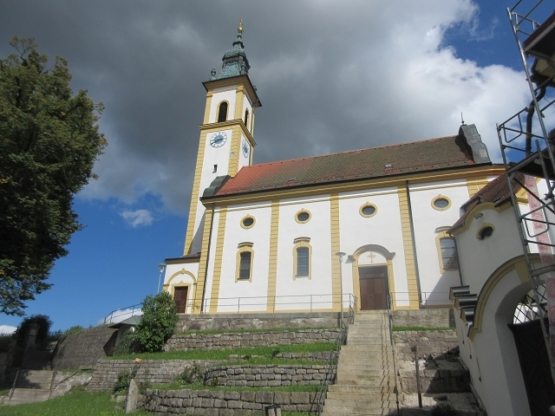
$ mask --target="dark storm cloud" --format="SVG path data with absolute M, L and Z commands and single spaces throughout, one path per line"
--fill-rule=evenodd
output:
M 477 7 L 468 1 L 427 0 L 418 3 L 397 1 L 287 1 L 271 2 L 249 1 L 29 1 L 3 2 L 0 18 L 0 55 L 10 53 L 8 42 L 12 35 L 35 36 L 42 53 L 68 58 L 74 89 L 88 89 L 90 97 L 106 105 L 100 124 L 110 144 L 95 168 L 101 179 L 90 184 L 82 195 L 92 198 L 114 197 L 140 208 L 140 197 L 148 193 L 159 196 L 167 209 L 182 213 L 187 211 L 199 135 L 198 126 L 202 121 L 205 95 L 201 82 L 208 79 L 212 66 L 220 70 L 222 56 L 234 40 L 239 17 L 245 20 L 244 43 L 251 66 L 250 77 L 257 86 L 263 106 L 257 113 L 255 162 L 262 162 L 456 134 L 461 110 L 468 122 L 475 122 L 491 147 L 496 145 L 493 131 L 494 123 L 513 111 L 491 102 L 523 102 L 525 91 L 515 88 L 510 99 L 503 83 L 522 76 L 506 67 L 479 68 L 474 62 L 461 60 L 452 49 L 442 47 L 443 35 L 450 24 L 473 21 Z

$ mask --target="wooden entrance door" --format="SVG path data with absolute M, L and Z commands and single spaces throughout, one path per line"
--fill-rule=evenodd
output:
M 185 313 L 187 298 L 188 288 L 189 287 L 186 286 L 182 287 L 175 287 L 174 290 L 174 300 L 176 305 L 177 313 Z
M 359 268 L 360 298 L 362 310 L 372 310 L 387 309 L 387 296 L 388 292 L 387 275 L 387 267 L 383 266 L 384 267 L 373 267 Z

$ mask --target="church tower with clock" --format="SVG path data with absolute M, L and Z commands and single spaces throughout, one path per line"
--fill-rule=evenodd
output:
M 216 178 L 234 177 L 241 168 L 252 164 L 253 150 L 256 144 L 253 137 L 256 109 L 261 106 L 255 87 L 248 76 L 249 64 L 242 39 L 243 26 L 241 19 L 236 39 L 231 49 L 224 54 L 222 68 L 219 75 L 212 68 L 210 80 L 203 83 L 207 92 L 203 123 L 200 127 L 200 137 L 195 171 L 184 251 L 184 255 L 199 253 L 201 249 L 205 209 L 200 200 L 201 192 L 210 186 Z

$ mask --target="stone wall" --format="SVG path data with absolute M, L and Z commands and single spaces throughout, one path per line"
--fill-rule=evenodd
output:
M 187 414 L 217 416 L 230 416 L 263 415 L 266 407 L 276 404 L 281 406 L 282 411 L 297 412 L 317 412 L 317 405 L 313 405 L 317 393 L 299 392 L 247 392 L 196 390 L 180 390 L 176 391 L 160 390 L 146 390 L 145 410 L 159 414 Z
M 116 383 L 118 374 L 127 371 L 132 371 L 136 370 L 135 380 L 139 383 L 161 384 L 170 383 L 185 370 L 191 367 L 196 363 L 202 370 L 218 363 L 214 361 L 176 360 L 144 360 L 137 362 L 130 360 L 108 360 L 104 359 L 98 361 L 94 368 L 92 378 L 87 387 L 87 391 L 112 391 Z
M 421 362 L 419 370 L 421 391 L 428 394 L 435 393 L 470 392 L 470 376 L 468 371 L 464 369 L 458 362 L 453 362 L 437 360 L 434 364 L 434 368 L 426 367 L 427 363 Z M 401 365 L 399 372 L 400 390 L 404 393 L 417 393 L 416 376 L 416 370 L 412 362 L 412 369 L 408 369 L 407 366 Z
M 318 365 L 300 365 L 296 366 L 286 365 L 243 365 L 239 366 L 222 366 L 212 368 L 205 372 L 204 384 L 208 386 L 212 385 L 227 386 L 250 387 L 272 387 L 294 385 L 319 385 L 326 377 L 326 366 Z
M 91 381 L 92 377 L 92 372 L 68 372 L 60 371 L 55 373 L 52 382 L 51 397 L 56 397 L 61 396 L 68 392 L 73 388 L 77 386 L 85 386 Z
M 340 334 L 339 329 L 304 329 L 296 331 L 262 332 L 226 333 L 212 334 L 195 333 L 191 334 L 178 334 L 171 337 L 168 341 L 165 348 L 166 351 L 181 351 L 197 349 L 213 349 L 236 348 L 263 346 L 273 346 L 322 342 L 335 342 Z
M 449 355 L 454 354 L 458 347 L 457 335 L 455 330 L 441 330 L 437 331 L 395 331 L 393 334 L 398 360 L 414 360 L 414 352 L 410 349 L 416 345 L 418 348 L 418 354 L 420 358 L 431 355 L 435 357 L 445 354 Z
M 82 367 L 92 368 L 97 359 L 104 358 L 112 353 L 115 343 L 117 332 L 115 329 L 102 326 L 86 329 L 80 332 L 61 339 L 53 352 L 52 365 L 53 369 L 57 370 L 66 369 L 78 369 Z
M 198 315 L 180 314 L 178 323 L 175 330 L 179 332 L 189 330 L 228 330 L 251 329 L 280 328 L 333 328 L 339 326 L 339 313 L 328 312 L 326 313 L 270 313 L 264 314 L 256 313 L 250 314 L 246 313 L 240 314 L 210 314 Z
M 435 308 L 433 309 L 407 310 L 398 310 L 392 311 L 393 321 L 393 325 L 398 326 L 412 326 L 438 328 L 454 328 L 455 324 L 453 310 L 452 308 Z

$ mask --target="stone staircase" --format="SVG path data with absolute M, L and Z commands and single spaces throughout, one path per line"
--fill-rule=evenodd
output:
M 346 345 L 341 348 L 337 371 L 337 380 L 335 385 L 330 385 L 328 391 L 322 415 L 346 416 L 351 415 L 397 415 L 397 410 L 395 388 L 395 377 L 393 349 L 390 342 L 389 318 L 387 311 L 364 311 L 356 313 L 354 324 L 350 325 Z
M 47 370 L 20 370 L 13 393 L 7 404 L 17 404 L 44 401 L 48 400 L 50 396 L 50 391 L 53 375 L 53 371 Z

